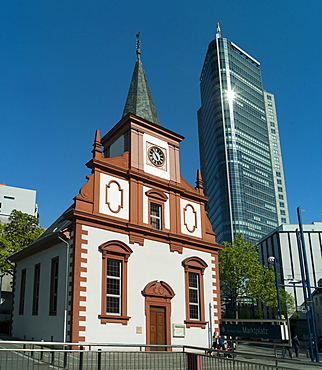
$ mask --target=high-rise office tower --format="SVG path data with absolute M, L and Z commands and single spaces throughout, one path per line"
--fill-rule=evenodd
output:
M 200 79 L 201 99 L 201 107 L 198 112 L 199 140 L 201 167 L 206 193 L 210 199 L 208 203 L 209 218 L 217 235 L 218 242 L 232 241 L 234 235 L 241 233 L 247 241 L 256 242 L 282 223 L 289 223 L 285 184 L 274 96 L 263 89 L 259 62 L 228 39 L 221 37 L 220 28 L 218 23 L 216 38 L 209 44 Z

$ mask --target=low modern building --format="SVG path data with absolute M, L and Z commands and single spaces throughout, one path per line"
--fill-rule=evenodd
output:
M 274 256 L 277 261 L 277 268 L 280 284 L 285 286 L 286 291 L 294 297 L 297 313 L 292 317 L 298 319 L 297 325 L 303 333 L 305 338 L 306 332 L 306 316 L 304 308 L 303 288 L 300 264 L 296 231 L 299 227 L 298 225 L 284 224 L 276 229 L 266 237 L 261 240 L 258 245 L 261 263 L 268 266 L 268 258 Z M 318 285 L 319 281 L 322 277 L 322 255 L 321 251 L 322 241 L 322 222 L 314 222 L 310 224 L 303 225 L 303 229 L 305 241 L 310 282 L 312 287 L 312 292 Z
M 312 295 L 313 297 L 314 306 L 315 314 L 316 327 L 317 331 L 317 335 L 322 338 L 322 279 L 320 279 L 318 283 L 318 286 L 314 291 Z
M 32 190 L 15 187 L 5 185 L 0 183 L 0 222 L 8 222 L 9 217 L 12 211 L 15 209 L 20 211 L 38 217 L 38 207 L 36 201 L 36 191 Z
M 11 212 L 15 209 L 28 214 L 38 217 L 38 207 L 36 201 L 36 191 L 32 190 L 9 186 L 0 183 L 0 223 L 7 223 Z M 12 275 L 3 275 L 0 270 L 0 277 L 1 281 L 0 285 L 1 289 L 0 300 L 0 332 L 7 333 L 9 329 L 9 324 L 11 316 L 12 296 Z
M 161 126 L 159 122 L 140 58 L 139 52 L 122 118 L 103 138 L 96 132 L 92 157 L 87 164 L 91 172 L 72 205 L 36 242 L 10 258 L 16 263 L 12 335 L 18 338 L 75 342 L 156 344 L 161 345 L 180 344 L 209 346 L 208 328 L 218 329 L 220 316 L 220 295 L 218 267 L 218 252 L 222 247 L 218 245 L 205 209 L 205 198 L 200 171 L 197 171 L 196 188 L 189 185 L 180 174 L 179 146 L 183 137 Z

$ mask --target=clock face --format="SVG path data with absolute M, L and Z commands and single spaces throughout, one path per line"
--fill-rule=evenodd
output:
M 154 164 L 156 166 L 162 166 L 164 163 L 165 159 L 165 155 L 163 151 L 163 150 L 156 146 L 154 146 L 150 148 L 148 154 L 149 159 L 153 165 Z

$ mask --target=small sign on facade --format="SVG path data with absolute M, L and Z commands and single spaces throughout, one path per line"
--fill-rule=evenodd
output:
M 184 338 L 185 336 L 185 325 L 179 324 L 173 324 L 173 337 L 180 337 Z
M 136 328 L 136 334 L 142 334 L 142 327 L 138 326 Z

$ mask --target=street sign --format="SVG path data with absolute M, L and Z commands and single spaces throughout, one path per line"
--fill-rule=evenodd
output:
M 232 324 L 220 323 L 220 333 L 223 335 L 236 337 L 240 338 L 263 339 L 279 340 L 284 339 L 282 336 L 282 327 L 286 327 L 283 325 L 264 325 L 252 324 L 248 323 L 242 324 Z
M 268 263 L 273 264 L 275 263 L 275 257 L 274 256 L 270 256 L 269 258 L 268 256 Z

